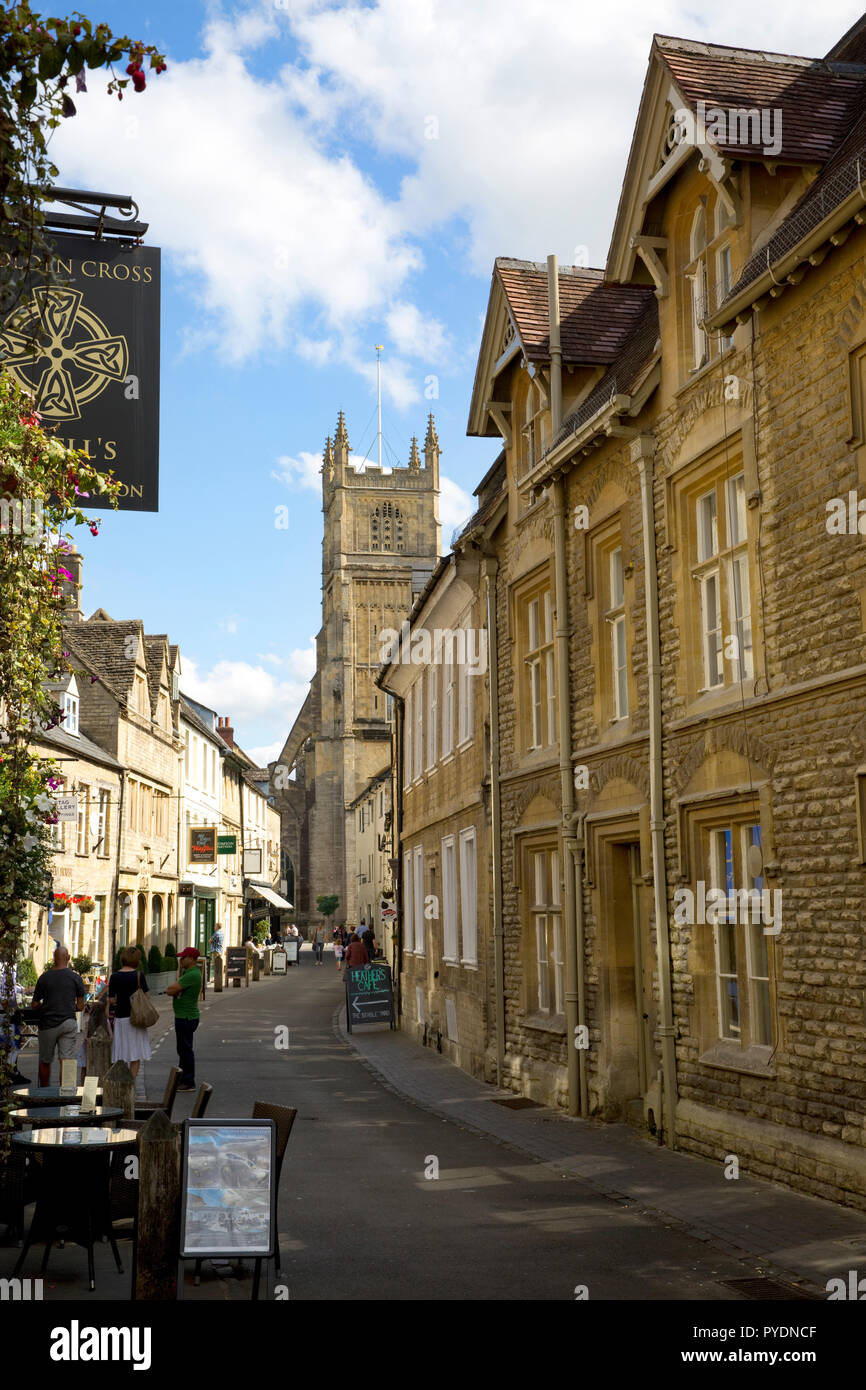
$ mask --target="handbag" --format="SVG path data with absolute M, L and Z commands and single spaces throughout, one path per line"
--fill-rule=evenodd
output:
M 133 1026 L 146 1029 L 155 1025 L 159 1020 L 160 1014 L 150 1000 L 147 993 L 142 990 L 140 983 L 138 988 L 132 995 L 130 1001 L 130 1021 Z M 139 982 L 141 977 L 139 972 Z

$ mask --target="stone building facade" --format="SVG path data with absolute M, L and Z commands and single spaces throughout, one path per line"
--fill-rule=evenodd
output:
M 390 746 L 389 759 L 383 769 L 368 781 L 347 808 L 346 817 L 354 822 L 351 828 L 347 827 L 347 839 L 354 836 L 356 859 L 349 867 L 347 922 L 353 926 L 362 923 L 372 926 L 377 943 L 385 952 L 386 959 L 391 963 L 391 919 L 382 919 L 383 903 L 393 904 L 394 898 L 391 825 L 392 819 L 392 796 Z M 357 863 L 356 873 L 351 873 Z
M 861 1064 L 866 1000 L 860 933 L 866 907 L 866 746 L 864 740 L 866 605 L 859 494 L 866 486 L 866 187 L 866 40 L 861 23 L 822 61 L 655 38 L 607 264 L 604 271 L 497 260 L 473 394 L 468 432 L 504 445 L 506 503 L 475 524 L 483 552 L 493 560 L 496 664 L 492 716 L 490 917 L 488 1001 L 485 1072 L 522 1094 L 587 1115 L 626 1119 L 679 1146 L 719 1159 L 734 1151 L 745 1169 L 866 1208 L 866 1072 Z M 433 856 L 411 786 L 401 787 L 401 854 L 416 835 Z M 497 999 L 503 999 L 502 1038 L 496 1038 Z
M 357 905 L 349 867 L 355 864 L 354 820 L 347 820 L 346 808 L 389 760 L 391 732 L 386 698 L 373 681 L 380 664 L 380 631 L 400 624 L 434 568 L 442 546 L 439 513 L 439 445 L 432 414 L 429 419 L 422 457 L 413 438 L 408 467 L 386 470 L 370 464 L 358 471 L 349 462 L 350 446 L 342 411 L 333 441 L 327 438 L 322 471 L 324 526 L 322 558 L 322 626 L 317 638 L 317 668 L 307 697 L 272 771 L 272 787 L 278 808 L 284 811 L 284 846 L 294 866 L 297 920 L 302 925 L 316 919 L 316 897 L 336 892 L 341 902 L 333 922 L 347 920 L 347 905 Z
M 491 925 L 490 673 L 486 616 L 486 580 L 476 517 L 464 532 L 456 550 L 441 560 L 401 629 L 392 631 L 389 659 L 380 676 L 380 685 L 397 699 L 395 789 L 399 802 L 398 839 L 398 886 L 401 929 L 395 960 L 402 1025 L 477 1076 L 488 1075 L 487 1043 L 492 1027 L 491 965 L 495 947 Z

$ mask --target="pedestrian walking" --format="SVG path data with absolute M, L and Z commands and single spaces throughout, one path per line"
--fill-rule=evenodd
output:
M 326 936 L 324 924 L 320 924 L 316 929 L 313 942 L 316 965 L 321 965 L 325 943 Z
M 210 950 L 212 955 L 221 955 L 224 948 L 224 934 L 220 923 L 216 923 L 210 939 Z
M 57 946 L 53 958 L 53 966 L 39 977 L 34 991 L 32 1007 L 40 1010 L 38 1023 L 39 1057 L 38 1077 L 40 1086 L 49 1086 L 51 1066 L 56 1049 L 60 1060 L 75 1059 L 78 1047 L 77 1013 L 83 1010 L 86 999 L 86 988 L 81 977 L 71 969 L 69 953 L 65 947 Z
M 355 933 L 350 940 L 345 955 L 346 969 L 369 965 L 369 956 L 365 944 Z
M 198 964 L 200 956 L 196 947 L 188 947 L 179 953 L 181 975 L 176 983 L 168 987 L 166 993 L 173 998 L 174 1019 L 178 1060 L 182 1075 L 178 1090 L 191 1091 L 195 1089 L 195 1065 L 193 1041 L 200 1020 L 199 1001 L 202 985 L 201 971 Z
M 372 925 L 368 926 L 362 926 L 361 933 L 361 939 L 367 950 L 370 962 L 375 958 L 376 947 Z
M 131 998 L 140 987 L 145 993 L 149 992 L 146 979 L 140 970 L 140 953 L 137 947 L 128 946 L 121 951 L 121 969 L 110 976 L 107 987 L 108 1003 L 114 1007 L 114 1024 L 111 1057 L 112 1061 L 126 1061 L 133 1076 L 137 1078 L 141 1061 L 150 1059 L 152 1055 L 146 1028 L 134 1026 L 131 1019 Z
M 334 944 L 334 952 L 337 963 L 338 973 L 342 968 L 342 964 L 344 949 L 341 936 L 338 935 L 335 939 Z

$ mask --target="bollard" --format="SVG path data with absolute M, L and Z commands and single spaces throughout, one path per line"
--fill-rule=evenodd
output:
M 261 959 L 259 953 L 257 952 L 252 953 L 252 978 L 254 982 L 259 981 L 261 972 Z
M 135 1119 L 135 1080 L 127 1064 L 121 1060 L 113 1063 L 104 1075 L 102 1084 L 103 1094 L 102 1104 L 106 1107 L 120 1107 L 124 1119 Z
M 214 958 L 214 980 L 213 982 L 214 992 L 223 992 L 223 960 L 221 955 L 217 954 Z
M 139 1136 L 139 1183 L 136 1254 L 132 1296 L 137 1301 L 172 1301 L 176 1299 L 179 1243 L 179 1207 L 181 1164 L 181 1135 L 163 1111 L 156 1111 L 148 1119 Z
M 264 952 L 263 963 L 263 972 L 266 977 L 272 974 L 272 964 L 273 952 L 271 948 L 269 948 Z
M 85 1045 L 86 1062 L 84 1076 L 96 1076 L 100 1082 L 111 1065 L 112 1037 L 107 1021 L 107 1001 L 99 1000 L 93 1006 L 87 1021 L 87 1035 Z

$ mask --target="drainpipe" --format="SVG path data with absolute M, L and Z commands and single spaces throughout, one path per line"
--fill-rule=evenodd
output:
M 568 1114 L 586 1114 L 585 1097 L 585 1049 L 576 1048 L 578 1022 L 579 977 L 582 973 L 582 957 L 578 961 L 577 899 L 581 891 L 577 869 L 579 862 L 579 848 L 575 830 L 574 783 L 572 767 L 569 650 L 570 631 L 568 627 L 565 534 L 564 482 L 559 476 L 552 484 L 554 535 L 557 707 L 564 858 L 565 980 L 568 1100 Z
M 556 437 L 562 422 L 562 358 L 560 324 L 560 312 L 558 278 L 558 261 L 556 255 L 549 255 L 547 259 L 548 277 L 549 323 L 550 352 L 551 358 L 550 371 L 551 431 L 552 439 Z
M 667 1143 L 675 1147 L 677 1090 L 675 1042 L 676 1032 L 673 1022 L 669 927 L 665 849 L 665 828 L 663 794 L 661 676 L 657 574 L 652 484 L 655 437 L 649 434 L 641 434 L 630 444 L 631 461 L 637 464 L 640 477 L 645 578 L 650 730 L 650 822 L 661 1024 L 658 1029 L 662 1047 L 663 1112 Z
M 555 580 L 557 703 L 564 859 L 565 971 L 568 1107 L 569 1114 L 587 1115 L 586 1050 L 576 1048 L 578 1023 L 584 1018 L 582 876 L 581 871 L 583 840 L 577 836 L 572 763 L 570 672 L 569 659 L 570 635 L 567 592 L 564 482 L 560 476 L 552 484 Z M 557 256 L 547 257 L 549 310 L 551 437 L 555 439 L 562 422 L 562 360 Z
M 506 1040 L 505 1011 L 504 941 L 501 818 L 499 767 L 500 751 L 498 705 L 498 636 L 496 618 L 496 581 L 498 562 L 494 556 L 484 556 L 483 571 L 486 583 L 486 602 L 488 642 L 491 806 L 492 857 L 493 863 L 493 920 L 494 976 L 496 1022 L 496 1057 L 497 1085 L 502 1087 Z

